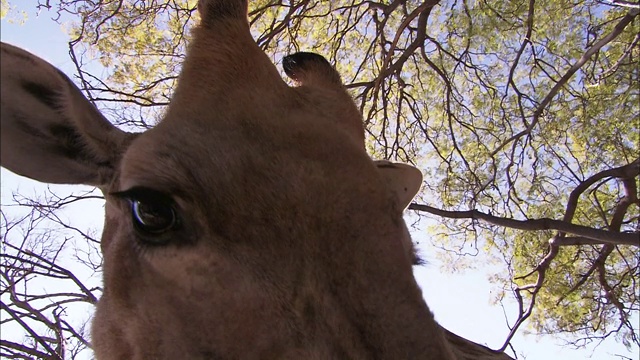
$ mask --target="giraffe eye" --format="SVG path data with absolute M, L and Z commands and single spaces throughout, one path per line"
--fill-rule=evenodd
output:
M 147 200 L 131 199 L 131 204 L 132 220 L 137 229 L 145 233 L 152 234 L 160 234 L 172 229 L 175 225 L 177 221 L 175 212 L 172 206 L 161 201 L 153 200 L 151 201 Z
M 179 221 L 173 200 L 168 196 L 158 191 L 140 187 L 136 187 L 126 191 L 112 194 L 113 195 L 127 200 L 130 205 L 131 219 L 134 227 L 141 236 L 143 242 L 154 245 L 161 245 L 167 243 L 170 239 L 162 235 L 177 228 L 179 224 Z

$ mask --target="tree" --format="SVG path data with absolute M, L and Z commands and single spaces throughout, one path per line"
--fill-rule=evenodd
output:
M 435 242 L 457 254 L 487 253 L 503 265 L 493 278 L 501 288 L 496 300 L 512 295 L 520 305 L 502 349 L 526 321 L 539 333 L 568 334 L 575 347 L 613 336 L 629 349 L 640 346 L 638 319 L 640 267 L 640 202 L 638 195 L 640 160 L 639 3 L 628 1 L 469 2 L 465 1 L 291 1 L 251 0 L 250 17 L 254 38 L 276 63 L 286 54 L 301 50 L 319 52 L 334 62 L 365 117 L 368 152 L 375 157 L 416 163 L 426 174 L 422 194 L 410 208 L 429 225 Z M 98 2 L 64 0 L 41 2 L 37 5 L 73 21 L 69 51 L 77 70 L 76 79 L 88 96 L 117 124 L 132 129 L 147 129 L 157 122 L 168 104 L 196 15 L 196 1 L 149 2 L 132 0 L 109 0 Z M 34 226 L 44 217 L 68 231 L 79 232 L 76 227 L 55 217 L 57 212 L 48 210 L 15 220 L 3 219 L 3 294 L 12 293 L 18 281 L 28 281 L 32 275 L 73 277 L 56 267 L 60 250 L 72 251 L 78 243 L 60 242 L 52 249 L 53 237 L 32 236 Z M 25 309 L 19 306 L 42 299 L 28 287 L 22 300 L 11 297 L 2 309 L 25 329 L 34 345 L 2 344 L 2 353 L 29 354 L 29 350 L 65 355 L 54 349 L 65 330 L 79 347 L 89 346 L 82 332 L 65 327 L 60 312 L 41 317 L 37 306 Z M 18 199 L 34 210 L 52 209 L 71 200 L 49 195 L 54 199 Z M 77 289 L 67 297 L 93 304 L 98 290 L 76 283 Z M 33 334 L 18 320 L 27 317 L 56 336 Z M 97 59 L 109 72 L 98 76 L 89 60 Z M 26 230 L 16 240 L 7 234 L 19 224 Z M 94 261 L 83 261 L 92 268 Z
M 0 300 L 1 320 L 3 335 L 0 346 L 2 356 L 11 359 L 53 359 L 74 358 L 90 347 L 86 319 L 80 322 L 71 319 L 69 311 L 76 312 L 81 311 L 90 312 L 97 302 L 99 294 L 98 279 L 87 275 L 93 273 L 100 267 L 99 242 L 92 233 L 87 233 L 69 224 L 61 210 L 78 202 L 99 198 L 88 193 L 61 198 L 52 192 L 44 198 L 29 199 L 15 194 L 11 205 L 3 204 L 2 215 L 2 253 L 0 257 L 0 274 L 3 294 Z M 25 339 L 5 336 L 12 333 L 17 329 L 21 329 Z M 57 194 L 62 193 L 61 189 L 57 189 Z

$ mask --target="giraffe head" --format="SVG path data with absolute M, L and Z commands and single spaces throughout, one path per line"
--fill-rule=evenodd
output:
M 420 292 L 412 273 L 411 243 L 401 214 L 421 184 L 420 172 L 411 167 L 371 161 L 363 149 L 362 119 L 333 67 L 319 55 L 299 52 L 284 59 L 284 71 L 296 84 L 290 87 L 250 36 L 246 1 L 237 0 L 200 1 L 201 23 L 197 26 L 172 101 L 159 125 L 141 134 L 127 133 L 112 126 L 65 75 L 43 60 L 14 46 L 2 44 L 1 78 L 2 166 L 20 174 L 43 182 L 97 185 L 105 194 L 106 216 L 101 245 L 104 258 L 104 291 L 93 322 L 93 344 L 98 359 L 254 359 L 263 358 L 294 359 L 402 359 L 449 359 L 452 355 Z

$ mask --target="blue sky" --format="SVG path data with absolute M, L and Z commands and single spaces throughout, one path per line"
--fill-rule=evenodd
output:
M 455 274 L 447 274 L 442 272 L 436 256 L 438 250 L 432 247 L 425 233 L 414 233 L 414 239 L 420 240 L 420 251 L 430 263 L 426 266 L 415 268 L 416 276 L 424 292 L 426 300 L 439 322 L 450 330 L 473 341 L 493 347 L 500 347 L 509 330 L 505 318 L 513 319 L 516 313 L 513 301 L 507 303 L 505 308 L 491 303 L 493 295 L 500 289 L 488 280 L 493 265 L 488 265 L 488 259 L 480 255 L 472 260 L 477 264 L 475 269 L 471 269 Z M 68 57 L 68 36 L 64 31 L 63 27 L 49 19 L 56 14 L 43 12 L 39 17 L 32 11 L 24 24 L 11 23 L 5 18 L 1 23 L 1 40 L 23 48 L 45 59 L 69 75 L 73 75 L 73 66 Z M 595 350 L 591 347 L 578 350 L 563 346 L 564 339 L 554 336 L 525 336 L 521 330 L 512 342 L 519 358 L 526 359 L 623 359 L 618 355 L 623 355 L 629 358 L 638 359 L 638 354 L 629 353 L 622 344 L 617 343 L 613 338 L 604 342 Z M 17 176 L 2 168 L 2 200 L 5 205 L 13 191 L 18 188 L 30 194 L 46 190 L 46 186 Z M 92 204 L 89 208 L 83 209 L 81 213 L 70 215 L 76 220 L 99 227 L 102 221 L 102 209 L 100 204 Z M 86 312 L 80 312 L 78 316 L 87 316 Z

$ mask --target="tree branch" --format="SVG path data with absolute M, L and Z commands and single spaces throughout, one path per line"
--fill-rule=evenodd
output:
M 640 247 L 640 234 L 635 232 L 631 233 L 617 233 L 575 224 L 568 223 L 560 220 L 546 218 L 523 220 L 518 220 L 490 215 L 477 210 L 459 211 L 449 211 L 436 208 L 427 205 L 412 203 L 408 209 L 427 212 L 434 215 L 454 219 L 464 219 L 481 220 L 487 223 L 500 226 L 529 231 L 548 230 L 555 230 L 576 235 L 609 244 L 628 245 Z
M 604 46 L 620 35 L 627 25 L 631 23 L 636 16 L 640 13 L 640 9 L 632 9 L 621 19 L 612 32 L 597 42 L 585 52 L 581 58 L 572 66 L 569 69 L 549 92 L 541 102 L 533 114 L 531 124 L 524 130 L 506 140 L 497 147 L 490 155 L 495 156 L 501 149 L 508 144 L 519 139 L 524 136 L 530 134 L 533 129 L 536 125 L 543 112 L 560 90 L 577 71 L 596 53 Z

